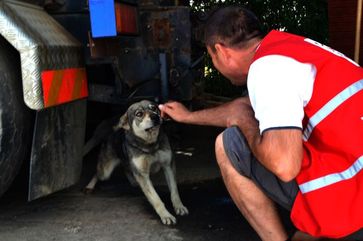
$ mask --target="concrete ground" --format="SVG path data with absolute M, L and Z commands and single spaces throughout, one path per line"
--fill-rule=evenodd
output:
M 177 163 L 177 174 L 181 199 L 190 212 L 189 216 L 177 217 L 177 224 L 170 226 L 163 225 L 156 214 L 139 189 L 131 187 L 121 173 L 117 173 L 108 181 L 99 184 L 93 194 L 86 195 L 81 191 L 94 172 L 97 149 L 86 155 L 84 162 L 84 169 L 81 180 L 74 186 L 68 189 L 34 201 L 27 203 L 23 186 L 14 186 L 0 200 L 0 241 L 130 241 L 180 241 L 184 240 L 193 241 L 256 241 L 260 240 L 256 234 L 241 215 L 231 200 L 222 182 L 214 157 L 214 139 L 221 130 L 217 128 L 187 126 L 180 126 L 172 129 L 170 138 L 173 146 Z M 157 185 L 156 189 L 169 211 L 173 213 L 168 191 L 161 176 L 157 175 L 153 179 Z M 287 213 L 282 212 L 287 226 L 291 227 Z

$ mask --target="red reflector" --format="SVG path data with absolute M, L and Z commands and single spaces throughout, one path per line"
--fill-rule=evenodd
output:
M 138 33 L 137 20 L 137 11 L 136 7 L 127 4 L 119 3 L 115 2 L 116 19 L 116 23 L 117 33 L 122 34 L 136 34 Z
M 53 106 L 71 101 L 78 99 L 88 97 L 88 90 L 87 83 L 86 72 L 84 68 L 68 68 L 70 69 L 54 70 L 48 70 L 42 71 L 41 76 L 42 82 L 44 103 L 44 107 L 48 107 Z

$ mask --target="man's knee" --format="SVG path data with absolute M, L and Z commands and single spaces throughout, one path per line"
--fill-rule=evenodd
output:
M 225 153 L 223 141 L 223 133 L 220 133 L 217 137 L 215 141 L 215 153 L 218 165 L 222 165 L 220 164 L 226 161 L 225 159 L 227 159 L 222 157 L 226 156 Z
M 222 133 L 218 135 L 215 146 L 217 161 L 221 168 L 221 164 L 230 165 L 235 169 L 242 175 L 250 177 L 251 171 L 251 161 L 253 157 L 250 150 L 246 140 L 240 130 L 236 127 L 232 127 L 225 129 Z

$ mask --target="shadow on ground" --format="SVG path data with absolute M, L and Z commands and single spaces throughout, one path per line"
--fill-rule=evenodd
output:
M 220 177 L 214 154 L 214 141 L 221 129 L 216 128 L 189 126 L 180 126 L 176 127 L 171 125 L 169 130 L 177 164 L 177 175 L 181 199 L 190 212 L 189 216 L 177 217 L 177 224 L 169 227 L 162 224 L 154 211 L 140 190 L 131 186 L 123 175 L 121 170 L 117 170 L 110 180 L 98 184 L 94 193 L 87 195 L 83 194 L 82 189 L 94 173 L 97 154 L 96 148 L 85 157 L 83 171 L 81 179 L 76 185 L 68 189 L 34 201 L 27 203 L 24 185 L 14 185 L 0 201 L 0 241 L 91 241 L 182 241 L 260 241 L 256 234 L 241 215 L 229 196 Z M 169 211 L 173 212 L 168 191 L 162 175 L 156 175 L 153 179 L 156 184 L 156 189 Z M 291 228 L 287 212 L 281 211 L 286 225 Z

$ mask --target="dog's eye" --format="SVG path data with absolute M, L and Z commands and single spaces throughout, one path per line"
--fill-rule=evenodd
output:
M 143 112 L 141 111 L 136 111 L 135 114 L 136 117 L 142 117 L 143 116 Z

